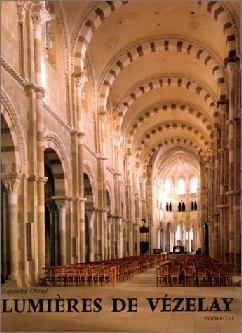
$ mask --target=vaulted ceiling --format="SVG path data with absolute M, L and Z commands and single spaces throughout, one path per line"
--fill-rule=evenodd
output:
M 239 2 L 193 1 L 118 1 L 80 2 L 68 1 L 61 4 L 66 17 L 66 23 L 75 43 L 75 69 L 80 72 L 85 66 L 86 58 L 90 61 L 94 77 L 97 83 L 100 107 L 106 107 L 108 100 L 112 103 L 116 128 L 123 137 L 127 148 L 131 149 L 133 156 L 146 162 L 150 159 L 154 162 L 162 154 L 169 150 L 179 151 L 190 152 L 199 159 L 206 157 L 210 154 L 213 137 L 214 115 L 218 101 L 222 95 L 226 95 L 228 79 L 224 70 L 224 61 L 230 50 L 236 50 L 239 54 Z

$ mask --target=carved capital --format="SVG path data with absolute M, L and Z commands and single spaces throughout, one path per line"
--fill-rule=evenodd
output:
M 238 73 L 239 73 L 240 69 L 240 64 L 239 57 L 237 61 L 232 61 L 227 63 L 227 68 L 231 76 L 232 75 Z
M 17 193 L 19 184 L 22 177 L 23 176 L 19 173 L 13 173 L 9 174 L 2 174 L 1 177 L 2 182 L 5 188 L 7 189 L 8 193 L 8 194 L 12 194 Z
M 39 181 L 44 183 L 45 185 L 47 183 L 48 179 L 48 177 L 39 177 L 38 180 Z
M 54 200 L 54 201 L 57 206 L 59 210 L 66 209 L 68 205 L 69 200 L 70 199 L 64 196 L 63 197 L 61 196 L 54 196 L 50 198 L 53 200 Z
M 17 12 L 19 23 L 23 23 L 25 19 L 28 8 L 29 10 L 30 5 L 30 1 L 17 1 L 16 4 L 17 8 Z
M 45 5 L 45 1 L 34 1 L 36 2 L 31 2 L 31 17 L 33 25 L 34 30 L 40 32 L 42 25 L 51 20 L 51 17 Z
M 84 90 L 84 88 L 86 84 L 88 81 L 88 79 L 86 71 L 84 71 L 79 74 L 75 76 L 75 85 L 77 89 L 78 96 L 79 96 L 81 100 L 84 100 L 86 96 Z
M 82 90 L 87 82 L 88 82 L 88 79 L 86 71 L 82 71 L 81 73 L 75 75 L 75 83 L 76 87 Z

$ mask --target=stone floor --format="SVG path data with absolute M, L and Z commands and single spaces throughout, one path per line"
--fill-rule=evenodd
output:
M 32 331 L 53 332 L 81 332 L 85 331 L 92 332 L 206 332 L 240 332 L 240 287 L 210 287 L 205 288 L 201 287 L 155 287 L 155 268 L 136 276 L 130 280 L 119 284 L 114 287 L 88 287 L 84 288 L 80 287 L 58 288 L 35 288 L 35 290 L 28 288 L 25 295 L 26 289 L 22 288 L 22 295 L 13 292 L 20 291 L 13 288 L 2 288 L 2 298 L 9 299 L 18 298 L 22 299 L 32 298 L 36 301 L 41 298 L 52 298 L 50 299 L 63 298 L 65 299 L 72 298 L 78 299 L 79 303 L 78 305 L 79 313 L 75 312 L 30 313 L 26 312 L 22 313 L 2 313 L 2 327 L 1 331 L 15 331 L 28 332 Z M 161 307 L 159 302 L 153 313 L 146 298 L 162 298 L 166 296 L 167 298 L 181 297 L 204 297 L 206 304 L 210 306 L 215 297 L 222 303 L 221 297 L 228 298 L 233 297 L 234 299 L 231 305 L 231 312 L 182 312 L 160 312 Z M 126 301 L 126 309 L 127 311 L 128 298 L 137 298 L 137 312 L 129 312 L 125 311 L 117 312 L 112 312 L 112 298 L 120 298 Z M 102 311 L 98 312 L 82 312 L 83 298 L 102 298 Z M 97 309 L 94 305 L 91 310 Z

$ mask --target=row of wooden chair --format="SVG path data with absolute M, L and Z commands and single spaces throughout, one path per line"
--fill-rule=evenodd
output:
M 49 286 L 99 286 L 114 285 L 118 282 L 128 280 L 134 275 L 142 272 L 156 265 L 158 265 L 167 258 L 165 254 L 160 254 L 158 255 L 132 256 L 127 258 L 107 260 L 85 263 L 80 263 L 69 265 L 56 266 L 44 268 L 44 277 L 42 281 L 42 285 Z
M 232 286 L 233 268 L 229 265 L 210 257 L 204 258 L 200 258 L 194 255 L 192 256 L 186 255 L 180 256 L 175 259 L 171 258 L 166 262 L 156 269 L 156 282 L 158 286 L 163 284 L 167 286 L 179 285 L 188 286 L 186 285 L 197 286 Z

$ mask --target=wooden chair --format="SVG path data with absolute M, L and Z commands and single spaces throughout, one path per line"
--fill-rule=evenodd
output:
M 207 284 L 207 270 L 206 266 L 202 265 L 198 266 L 197 265 L 196 272 L 196 281 L 198 286 L 203 286 L 201 285 L 206 286 Z
M 214 265 L 209 265 L 208 272 L 208 279 L 210 286 L 220 286 L 221 281 L 220 266 L 221 265 L 216 264 Z
M 172 287 L 173 283 L 173 280 L 175 280 L 177 285 L 179 285 L 181 274 L 181 265 L 179 264 L 175 264 L 171 266 L 170 275 L 170 283 Z
M 220 273 L 220 277 L 221 285 L 224 286 L 232 286 L 233 282 L 233 266 L 229 264 L 223 264 L 221 267 Z
M 161 282 L 165 282 L 165 285 L 168 286 L 169 284 L 169 275 L 170 271 L 169 270 L 169 266 L 167 265 L 166 265 L 156 268 L 156 285 L 159 286 L 163 283 Z
M 194 266 L 190 265 L 189 266 L 185 266 L 183 269 L 184 279 L 184 286 L 188 286 L 187 285 L 188 280 L 192 280 L 191 281 L 192 286 L 194 286 L 195 272 L 195 270 Z

